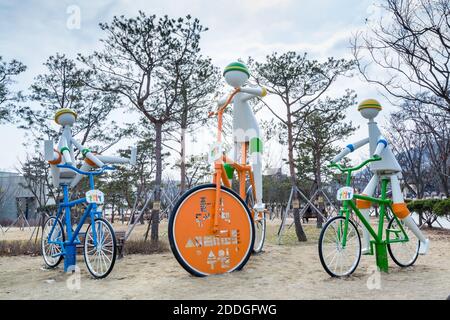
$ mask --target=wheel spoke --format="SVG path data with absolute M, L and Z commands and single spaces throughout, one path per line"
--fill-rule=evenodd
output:
M 333 257 L 330 262 L 331 263 L 332 263 L 336 257 L 338 253 L 338 251 L 336 250 L 334 251 L 332 251 L 328 254 L 327 255 L 325 258 L 327 258 L 331 256 L 333 253 Z
M 105 249 L 107 248 L 103 248 L 103 251 L 106 251 L 112 254 L 113 254 L 113 251 L 111 250 Z
M 111 263 L 111 259 L 102 251 L 100 251 L 103 256 L 107 259 L 109 264 Z
M 96 251 L 96 248 L 94 247 L 86 252 L 89 254 L 92 253 L 94 251 Z

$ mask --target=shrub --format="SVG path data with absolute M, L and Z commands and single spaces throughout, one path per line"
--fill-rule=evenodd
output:
M 444 199 L 434 204 L 433 209 L 433 213 L 434 213 L 439 216 L 448 216 L 450 213 L 450 199 Z
M 421 199 L 412 201 L 407 204 L 409 210 L 416 213 L 420 215 L 424 213 L 427 214 L 435 214 L 439 216 L 446 216 L 450 215 L 450 199 Z

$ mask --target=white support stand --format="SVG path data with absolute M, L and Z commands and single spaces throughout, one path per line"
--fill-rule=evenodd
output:
M 31 230 L 31 227 L 27 219 L 21 210 L 16 220 L 9 226 L 7 228 L 4 232 L 6 233 L 11 227 L 15 226 L 20 222 L 21 222 L 20 226 L 19 224 L 20 230 L 24 230 L 26 224 L 29 230 Z
M 160 212 L 160 220 L 164 218 L 169 218 L 170 213 L 175 205 L 178 199 L 181 195 L 179 189 L 175 191 L 172 185 L 167 188 L 161 189 L 161 202 L 165 201 L 164 202 L 164 207 Z
M 29 239 L 30 244 L 32 240 L 34 235 L 35 235 L 35 243 L 37 243 L 38 235 L 39 237 L 39 229 L 44 226 L 43 225 L 46 219 L 47 215 L 47 213 L 46 212 L 42 212 L 40 215 L 39 221 L 37 225 L 35 227 Z
M 149 204 L 152 200 L 154 197 L 154 191 L 147 192 L 147 196 L 143 206 L 142 207 L 139 211 L 138 215 L 136 217 L 138 199 L 137 198 L 132 212 L 130 216 L 129 225 L 126 233 L 124 239 L 124 241 L 128 241 L 127 240 L 131 234 L 138 222 L 141 218 Z
M 285 210 L 282 214 L 282 221 L 277 234 L 278 240 L 278 244 L 282 244 L 281 241 L 284 231 L 286 223 L 287 218 L 292 205 L 292 201 L 294 192 L 297 192 L 299 196 L 303 198 L 307 203 L 300 211 L 300 219 L 302 219 L 308 208 L 311 207 L 316 213 L 319 216 L 323 219 L 323 222 L 326 222 L 327 219 L 313 203 L 314 198 L 322 194 L 327 201 L 330 206 L 337 212 L 336 208 L 324 191 L 321 189 L 316 190 L 312 197 L 308 198 L 297 186 L 291 188 L 289 199 Z M 289 226 L 288 229 L 290 229 L 294 223 L 293 221 Z
M 148 206 L 153 200 L 155 191 L 151 189 L 147 194 L 145 201 L 141 209 L 137 210 L 138 198 L 136 201 L 129 220 L 129 226 L 125 235 L 124 242 L 128 239 L 135 227 L 137 225 Z M 170 213 L 175 205 L 176 202 L 180 196 L 180 193 L 172 194 L 164 188 L 162 188 L 160 198 L 161 198 L 161 202 L 165 201 L 164 209 L 160 208 L 160 220 L 166 217 L 168 218 Z M 130 222 L 133 221 L 133 223 Z

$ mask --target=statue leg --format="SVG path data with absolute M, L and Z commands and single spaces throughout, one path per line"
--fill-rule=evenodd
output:
M 241 143 L 240 143 L 236 141 L 234 141 L 234 144 L 233 149 L 234 147 L 233 154 L 233 160 L 234 162 L 238 162 L 239 160 L 239 152 Z
M 421 231 L 418 227 L 411 215 L 409 210 L 406 205 L 404 201 L 400 186 L 400 183 L 397 175 L 393 175 L 390 177 L 391 183 L 392 195 L 393 203 L 392 208 L 396 216 L 403 221 L 403 222 L 414 234 L 420 241 L 420 246 L 419 253 L 424 255 L 428 251 L 429 243 L 429 239 L 426 239 Z
M 263 211 L 265 207 L 264 203 L 262 202 L 263 192 L 262 169 L 262 154 L 263 150 L 262 141 L 259 137 L 252 137 L 249 142 L 250 156 L 254 178 L 256 198 L 255 205 L 255 209 L 258 211 Z
M 372 197 L 379 182 L 379 176 L 375 173 L 372 177 L 367 185 L 361 194 Z M 369 221 L 370 217 L 369 215 L 372 204 L 370 201 L 363 200 L 357 199 L 356 205 L 358 209 L 359 209 L 366 220 Z M 367 228 L 362 224 L 363 233 L 362 246 L 362 254 L 366 254 L 370 252 L 370 234 Z

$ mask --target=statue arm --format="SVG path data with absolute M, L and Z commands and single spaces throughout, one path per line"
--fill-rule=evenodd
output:
M 350 153 L 369 143 L 369 138 L 364 138 L 366 139 L 363 139 L 354 143 L 349 144 L 337 155 L 332 159 L 332 162 L 335 163 L 339 161 L 344 157 Z

